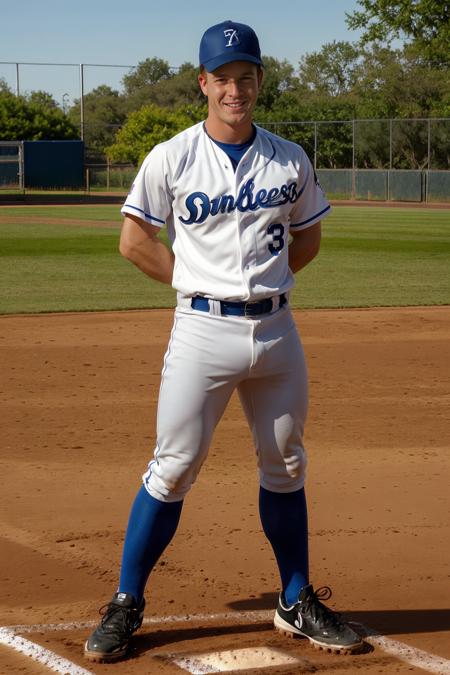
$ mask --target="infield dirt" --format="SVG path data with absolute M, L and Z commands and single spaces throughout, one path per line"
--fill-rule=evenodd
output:
M 295 314 L 309 363 L 311 404 L 306 436 L 309 458 L 307 489 L 310 515 L 312 581 L 316 586 L 331 585 L 334 593 L 329 604 L 351 618 L 407 644 L 448 659 L 450 655 L 450 534 L 449 517 L 450 436 L 449 421 L 450 312 L 448 307 L 333 311 L 302 311 Z M 129 508 L 154 445 L 156 408 L 162 360 L 171 328 L 172 311 L 155 311 L 2 317 L 0 321 L 0 396 L 2 412 L 0 626 L 97 620 L 97 610 L 114 593 Z M 216 432 L 207 462 L 184 507 L 178 534 L 153 574 L 147 590 L 147 618 L 274 609 L 279 583 L 273 556 L 261 532 L 257 509 L 258 487 L 252 442 L 237 397 L 233 398 Z M 302 672 L 371 673 L 423 673 L 376 649 L 354 657 L 339 657 L 313 651 L 305 641 L 288 641 L 271 630 L 270 621 L 240 624 L 192 621 L 144 626 L 135 638 L 132 659 L 108 666 L 85 662 L 81 652 L 88 629 L 33 633 L 26 637 L 95 673 L 182 673 L 166 655 L 258 646 L 274 646 L 302 659 Z M 48 669 L 1 646 L 0 673 L 48 674 Z M 268 673 L 300 672 L 287 668 L 269 669 Z

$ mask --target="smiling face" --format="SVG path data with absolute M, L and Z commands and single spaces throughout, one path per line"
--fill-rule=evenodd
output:
M 245 141 L 252 135 L 252 116 L 263 77 L 263 70 L 256 65 L 245 61 L 234 61 L 220 67 L 211 73 L 203 69 L 198 78 L 202 93 L 208 98 L 208 117 L 206 121 L 206 127 L 209 134 L 216 140 L 227 143 L 240 143 Z

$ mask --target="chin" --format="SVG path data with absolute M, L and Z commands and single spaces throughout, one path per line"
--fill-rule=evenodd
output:
M 238 115 L 229 115 L 228 118 L 228 123 L 232 126 L 240 126 L 247 123 L 249 119 L 249 117 L 247 113 L 241 113 Z

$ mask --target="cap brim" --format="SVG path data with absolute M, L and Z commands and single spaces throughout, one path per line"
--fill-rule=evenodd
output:
M 263 64 L 261 60 L 245 53 L 241 53 L 236 51 L 233 51 L 226 55 L 221 55 L 206 62 L 202 64 L 208 72 L 212 72 L 221 66 L 235 61 L 245 61 L 253 63 L 262 66 Z

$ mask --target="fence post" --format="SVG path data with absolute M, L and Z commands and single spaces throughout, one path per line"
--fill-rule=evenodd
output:
M 314 170 L 318 169 L 317 168 L 317 122 L 314 122 Z
M 81 140 L 84 140 L 84 64 L 80 64 L 79 67 L 80 89 L 80 136 Z
M 107 160 L 107 164 L 106 181 L 106 187 L 109 192 L 110 186 L 110 161 L 108 156 Z
M 16 96 L 19 97 L 20 95 L 19 75 L 19 63 L 16 63 Z
M 427 139 L 427 167 L 429 171 L 431 168 L 431 120 L 432 119 L 428 118 Z
M 352 121 L 352 200 L 356 200 L 356 178 L 355 174 L 356 166 L 355 141 L 355 134 L 356 122 L 354 118 Z
M 86 192 L 90 193 L 90 172 L 89 168 L 86 168 Z
M 424 175 L 425 183 L 425 202 L 428 203 L 429 199 L 429 179 L 431 167 L 431 120 L 432 119 L 428 118 L 427 133 L 427 170 Z
M 19 147 L 19 183 L 20 189 L 24 195 L 25 193 L 25 183 L 24 160 L 24 142 L 20 140 Z
M 386 200 L 389 201 L 390 199 L 390 175 L 392 170 L 393 150 L 393 120 L 389 118 L 389 168 L 387 174 L 387 191 Z

